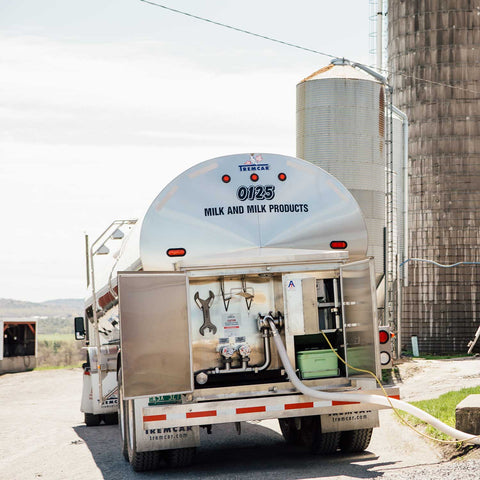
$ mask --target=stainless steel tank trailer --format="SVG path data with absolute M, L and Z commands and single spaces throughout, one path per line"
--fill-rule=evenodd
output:
M 349 191 L 333 176 L 309 162 L 288 156 L 255 153 L 225 156 L 205 161 L 180 174 L 160 192 L 141 221 L 123 220 L 114 221 L 91 247 L 89 259 L 92 288 L 86 302 L 86 328 L 83 318 L 76 319 L 76 337 L 88 340 L 81 408 L 89 425 L 97 425 L 101 419 L 112 424 L 119 413 L 123 454 L 136 471 L 154 469 L 164 461 L 173 467 L 191 464 L 200 441 L 200 426 L 214 432 L 216 424 L 231 423 L 240 431 L 241 422 L 277 418 L 286 442 L 305 445 L 313 453 L 358 452 L 367 449 L 373 429 L 379 426 L 378 409 L 389 408 L 399 399 L 399 389 L 390 387 L 382 392 L 368 371 L 380 376 L 380 349 L 377 317 L 374 260 L 366 257 L 367 233 L 361 210 Z M 119 250 L 110 255 L 103 240 L 121 239 Z

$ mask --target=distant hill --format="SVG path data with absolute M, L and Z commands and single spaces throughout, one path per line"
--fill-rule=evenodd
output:
M 38 303 L 11 299 L 0 298 L 0 318 L 32 317 L 36 316 L 41 317 L 73 317 L 83 315 L 83 308 L 84 303 L 83 299 L 56 299 Z

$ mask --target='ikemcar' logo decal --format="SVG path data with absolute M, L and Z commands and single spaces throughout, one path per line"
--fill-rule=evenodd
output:
M 169 441 L 177 439 L 185 441 L 189 437 L 191 438 L 194 434 L 193 428 L 190 425 L 185 427 L 179 427 L 161 428 L 151 429 L 145 430 L 145 434 L 148 440 L 153 441 Z
M 144 430 L 146 434 L 163 434 L 170 433 L 185 432 L 189 432 L 193 431 L 191 426 L 187 426 L 185 427 L 180 427 L 160 428 Z
M 257 154 L 251 153 L 249 159 L 243 164 L 239 166 L 240 171 L 264 171 L 270 169 L 270 165 L 266 163 L 261 163 L 263 162 L 263 158 L 261 154 Z

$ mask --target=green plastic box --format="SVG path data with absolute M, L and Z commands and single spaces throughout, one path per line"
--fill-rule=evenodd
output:
M 339 376 L 338 362 L 338 358 L 332 350 L 326 349 L 328 350 L 306 350 L 297 352 L 297 366 L 300 371 L 300 375 L 302 379 L 306 379 Z

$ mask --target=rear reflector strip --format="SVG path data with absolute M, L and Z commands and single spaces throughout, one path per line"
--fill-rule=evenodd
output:
M 191 412 L 187 412 L 186 414 L 186 418 L 197 418 L 204 417 L 217 416 L 217 412 L 216 410 L 213 410 L 209 411 Z
M 256 406 L 258 407 L 253 407 L 237 408 L 236 411 L 237 414 L 242 414 L 251 413 L 264 412 L 266 411 L 266 407 L 264 406 Z
M 231 418 L 232 415 L 239 415 L 259 413 L 277 412 L 306 409 L 311 409 L 332 406 L 357 405 L 361 402 L 332 401 L 326 400 L 320 400 L 315 402 L 283 403 L 268 406 L 260 405 L 249 407 L 228 408 L 223 410 L 213 410 L 190 412 L 182 412 L 175 408 L 175 411 L 171 413 L 155 415 L 143 415 L 143 422 L 172 421 L 210 417 L 216 417 L 220 418 L 225 417 Z M 400 400 L 400 395 L 392 395 L 388 397 Z M 188 404 L 183 407 L 189 407 Z M 172 407 L 170 404 L 168 407 Z
M 156 415 L 144 416 L 143 419 L 144 422 L 148 422 L 161 421 L 166 420 L 167 416 L 166 414 L 162 414 L 160 415 Z
M 306 408 L 312 408 L 314 407 L 314 403 L 312 402 L 304 402 L 306 403 L 301 403 L 285 404 L 285 410 L 299 409 Z

